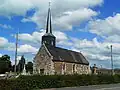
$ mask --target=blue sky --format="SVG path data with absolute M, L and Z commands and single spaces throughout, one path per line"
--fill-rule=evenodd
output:
M 120 49 L 120 32 L 120 1 L 118 0 L 64 0 L 62 1 L 58 0 L 52 0 L 51 6 L 52 14 L 52 18 L 53 32 L 54 34 L 57 38 L 57 46 L 73 50 L 80 52 L 81 51 L 85 57 L 89 60 L 91 66 L 95 63 L 100 67 L 101 64 L 104 68 L 110 68 L 110 49 L 109 49 L 105 47 L 109 47 L 112 43 L 113 47 L 114 68 L 120 68 L 120 63 L 119 59 L 120 59 L 119 53 Z M 10 55 L 11 56 L 11 60 L 14 64 L 15 42 L 15 35 L 19 29 L 19 35 L 18 56 L 18 61 L 22 54 L 23 55 L 24 55 L 27 60 L 28 61 L 32 61 L 35 55 L 40 47 L 41 43 L 41 37 L 45 32 L 46 19 L 49 0 L 16 0 L 3 0 L 5 1 L 0 1 L 0 56 L 6 54 Z

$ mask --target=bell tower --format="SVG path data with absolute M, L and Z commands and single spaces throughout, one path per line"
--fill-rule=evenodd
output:
M 47 18 L 46 31 L 46 32 L 42 37 L 42 44 L 45 44 L 47 46 L 54 46 L 55 48 L 56 44 L 56 38 L 52 33 L 52 27 L 51 14 L 50 2 L 49 1 L 49 5 Z

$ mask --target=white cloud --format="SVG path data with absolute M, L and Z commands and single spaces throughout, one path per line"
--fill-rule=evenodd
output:
M 60 41 L 56 44 L 63 47 L 70 47 L 74 44 L 68 40 L 62 40 L 64 41 Z
M 72 38 L 72 43 L 73 45 L 71 46 L 71 50 L 78 51 L 76 52 L 81 52 L 86 58 L 90 63 L 90 65 L 97 64 L 99 68 L 101 64 L 104 68 L 111 68 L 111 52 L 110 45 L 113 45 L 113 54 L 114 66 L 115 68 L 119 68 L 120 63 L 119 61 L 120 57 L 119 54 L 120 56 L 119 50 L 120 52 L 120 43 L 104 42 L 98 42 L 97 38 L 95 38 L 92 40 L 88 40 L 84 39 L 82 40 L 74 38 Z M 107 48 L 108 47 L 110 48 Z
M 1 27 L 5 29 L 13 29 L 10 25 L 2 24 L 0 24 L 0 28 Z
M 86 53 L 86 57 L 91 60 L 97 60 L 95 61 L 102 60 L 110 60 L 111 59 L 110 56 L 106 56 L 98 54 L 92 54 L 88 53 L 87 55 Z
M 56 17 L 53 21 L 53 25 L 57 27 L 54 29 L 58 28 L 56 29 L 62 29 L 65 30 L 63 29 L 72 30 L 73 25 L 74 26 L 77 26 L 83 22 L 84 21 L 86 21 L 92 18 L 92 16 L 96 16 L 97 14 L 98 13 L 90 9 L 86 8 L 82 8 L 74 11 L 65 12 L 62 16 L 59 17 Z
M 37 53 L 38 49 L 34 47 L 31 46 L 31 45 L 23 44 L 25 45 L 20 45 L 19 49 L 18 47 L 18 52 L 21 53 L 25 54 L 23 53 L 29 53 L 33 54 Z
M 26 33 L 22 33 L 17 36 L 19 36 L 19 40 L 24 41 L 24 43 L 28 43 L 39 44 L 41 43 L 42 36 L 45 34 L 45 30 L 41 30 L 38 32 L 36 31 L 31 34 Z
M 31 4 L 30 0 L 24 0 L 26 1 L 22 0 L 3 0 L 5 1 L 0 1 L 0 15 L 10 17 L 16 15 L 25 15 L 27 11 L 31 9 L 32 7 L 32 2 Z
M 120 35 L 118 35 L 114 34 L 115 35 L 108 36 L 105 40 L 106 42 L 110 42 L 117 43 L 115 42 L 120 43 Z
M 27 42 L 34 42 L 35 41 L 33 37 L 31 37 L 33 36 L 27 33 L 23 33 L 25 34 L 19 34 L 18 37 L 19 39 Z
M 93 41 L 89 41 L 86 39 L 81 40 L 77 38 L 71 38 L 74 45 L 74 47 L 79 48 L 91 48 L 96 47 L 95 43 Z M 93 38 L 93 40 L 94 40 L 94 39 Z
M 41 30 L 38 32 L 36 31 L 31 34 L 26 33 L 20 34 L 19 35 L 19 40 L 24 41 L 24 43 L 29 43 L 30 45 L 30 43 L 34 44 L 32 43 L 40 45 L 42 37 L 45 33 L 45 30 Z M 64 33 L 60 31 L 55 31 L 52 33 L 56 36 L 57 42 L 57 43 L 61 44 L 58 42 L 64 41 L 67 41 L 68 39 L 67 35 Z M 60 43 L 62 44 L 64 43 Z
M 8 40 L 3 37 L 0 37 L 0 48 L 4 48 L 4 47 L 8 42 Z
M 13 51 L 15 47 L 14 43 L 9 42 L 6 38 L 2 37 L 0 37 L 0 49 L 9 50 L 9 51 Z
M 2 0 L 0 2 L 0 15 L 7 16 L 20 15 L 24 15 L 28 12 L 27 11 L 35 8 L 40 10 L 41 12 L 46 11 L 48 4 L 49 0 L 6 0 L 2 1 Z M 101 5 L 102 2 L 103 4 L 103 0 L 66 0 L 58 1 L 60 0 L 56 0 L 52 1 L 52 7 L 56 12 L 54 13 L 57 13 L 59 8 L 59 12 L 62 12 L 69 10 L 67 9 L 73 10 L 74 8 L 74 10 L 79 8 L 80 7 L 92 7 L 97 5 Z
M 110 16 L 103 20 L 101 19 L 94 20 L 89 22 L 88 27 L 90 30 L 90 32 L 94 33 L 103 37 L 105 37 L 116 35 L 114 36 L 118 35 L 119 37 L 120 31 L 120 14 L 119 13 L 117 14 L 116 15 L 112 17 Z M 108 37 L 110 38 L 112 37 Z
M 54 30 L 58 29 L 63 30 L 67 30 L 72 29 L 73 25 L 77 25 L 81 24 L 81 22 L 88 20 L 90 20 L 92 17 L 97 15 L 98 14 L 97 12 L 92 10 L 92 9 L 89 8 L 91 7 L 95 7 L 93 6 L 101 5 L 103 2 L 103 0 L 64 0 L 60 1 L 58 0 L 54 0 L 52 3 L 52 7 L 51 5 L 52 11 L 52 18 L 53 26 Z M 20 21 L 25 22 L 31 22 L 29 21 L 36 23 L 39 28 L 43 28 L 45 27 L 47 12 L 48 4 L 49 0 L 45 0 L 44 2 L 40 0 L 39 1 L 38 3 L 37 0 L 33 1 L 31 0 L 32 4 L 33 2 L 35 7 L 36 5 L 37 9 L 33 16 L 25 18 L 22 20 Z
M 85 40 L 87 39 L 81 40 L 77 39 L 73 38 L 75 39 L 72 38 L 73 44 L 71 49 L 77 51 L 81 52 L 89 59 L 87 60 L 92 60 L 90 61 L 95 60 L 97 61 L 102 60 L 110 60 L 110 54 L 111 56 L 110 52 L 110 45 L 113 45 L 113 55 L 116 60 L 118 60 L 117 56 L 118 57 L 119 57 L 120 43 L 114 43 L 110 42 L 112 43 L 106 42 L 100 42 L 102 43 L 98 42 L 97 38 L 95 38 L 91 41 Z M 107 48 L 108 46 L 109 48 L 109 49 Z
M 66 34 L 60 31 L 56 31 L 52 33 L 56 36 L 57 39 L 57 42 L 64 41 L 64 40 L 68 40 L 68 38 Z
M 120 52 L 119 54 L 120 48 L 120 39 L 119 41 L 120 35 L 120 24 L 119 26 L 120 22 L 120 14 L 117 14 L 112 17 L 110 16 L 103 20 L 102 19 L 98 19 L 90 22 L 88 26 L 90 28 L 90 32 L 93 33 L 94 33 L 102 37 L 103 37 L 104 41 L 101 43 L 99 43 L 100 48 L 96 49 L 97 53 L 99 50 L 99 53 L 98 54 L 102 56 L 100 57 L 109 56 L 110 58 L 110 45 L 113 45 L 113 55 L 116 63 L 117 61 L 117 64 L 118 62 L 117 67 L 119 63 L 120 64 L 119 60 L 119 56 Z M 105 49 L 105 47 L 106 47 L 109 46 L 109 49 Z
M 55 30 L 71 30 L 74 25 L 77 26 L 83 22 L 84 21 L 90 20 L 92 17 L 97 15 L 99 14 L 91 9 L 87 8 L 80 8 L 79 10 L 79 8 L 76 10 L 69 11 L 69 8 L 68 11 L 64 12 L 61 12 L 61 14 L 55 13 L 56 14 L 52 16 L 52 22 L 54 31 Z M 40 12 L 42 11 L 39 11 L 35 13 L 32 17 L 26 18 L 23 19 L 22 22 L 27 22 L 31 21 L 37 24 L 39 28 L 44 28 L 46 23 L 46 20 L 47 12 L 43 13 Z

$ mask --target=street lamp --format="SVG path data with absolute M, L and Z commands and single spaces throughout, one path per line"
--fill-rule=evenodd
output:
M 114 67 L 113 62 L 113 56 L 112 51 L 113 46 L 111 45 L 110 44 L 110 49 L 108 46 L 108 50 L 109 48 L 111 51 L 110 55 L 111 53 L 111 74 L 114 75 L 114 70 L 113 65 Z
M 113 61 L 112 51 L 112 47 L 113 47 L 111 44 L 110 48 L 111 46 L 111 65 L 112 71 L 111 69 L 112 75 L 114 75 Z

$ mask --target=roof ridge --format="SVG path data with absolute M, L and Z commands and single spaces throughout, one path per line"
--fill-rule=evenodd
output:
M 57 48 L 70 51 L 72 52 L 81 53 L 81 52 L 74 51 L 72 50 L 59 47 L 54 47 Z

